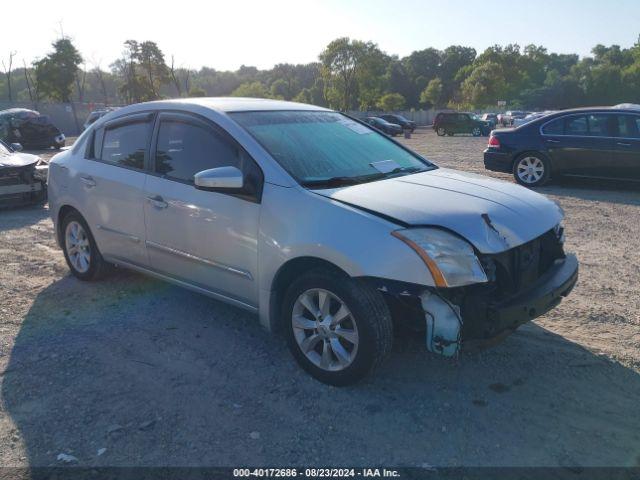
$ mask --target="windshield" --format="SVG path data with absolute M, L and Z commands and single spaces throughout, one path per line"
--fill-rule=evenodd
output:
M 305 186 L 326 187 L 359 183 L 422 171 L 435 168 L 432 164 L 396 144 L 381 134 L 364 125 L 336 112 L 296 111 L 265 111 L 261 112 L 237 112 L 230 115 L 242 126 L 273 156 L 276 161 L 300 183 Z

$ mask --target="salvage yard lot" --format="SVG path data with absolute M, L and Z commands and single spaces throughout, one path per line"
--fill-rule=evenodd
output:
M 103 282 L 88 284 L 71 277 L 55 243 L 47 209 L 29 208 L 0 212 L 0 466 L 55 466 L 60 452 L 76 457 L 79 465 L 111 466 L 150 465 L 245 465 L 552 466 L 640 466 L 640 192 L 631 186 L 571 181 L 539 189 L 561 204 L 566 214 L 567 251 L 576 252 L 581 263 L 580 281 L 572 294 L 558 308 L 522 328 L 495 348 L 450 360 L 427 354 L 420 339 L 404 335 L 397 339 L 392 357 L 370 381 L 343 390 L 317 383 L 296 366 L 280 337 L 266 334 L 252 315 L 208 298 L 122 270 Z M 481 161 L 486 138 L 441 137 L 422 129 L 405 143 L 442 166 L 495 176 L 510 181 L 510 176 L 486 172 Z

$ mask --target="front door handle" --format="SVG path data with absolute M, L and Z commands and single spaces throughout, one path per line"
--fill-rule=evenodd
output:
M 632 146 L 631 143 L 617 142 L 617 145 L 620 146 L 626 147 L 630 147 Z
M 154 195 L 156 196 L 148 196 L 147 199 L 153 206 L 160 209 L 164 209 L 168 207 L 168 203 L 159 195 Z
M 86 187 L 91 188 L 92 188 L 96 186 L 96 183 L 94 179 L 90 176 L 87 176 L 84 175 L 80 176 L 81 181 L 83 182 Z
M 545 140 L 549 143 L 560 143 L 560 141 L 558 140 L 550 139 Z

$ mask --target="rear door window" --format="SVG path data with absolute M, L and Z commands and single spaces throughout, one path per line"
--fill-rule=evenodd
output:
M 591 114 L 587 116 L 589 132 L 589 136 L 596 136 L 609 137 L 611 136 L 609 127 L 609 123 L 611 118 L 610 115 L 604 114 Z
M 586 116 L 573 116 L 567 118 L 565 122 L 565 135 L 573 135 L 586 136 L 589 132 L 587 118 Z
M 150 135 L 151 123 L 149 120 L 144 120 L 125 123 L 111 127 L 107 127 L 104 132 L 101 148 L 98 156 L 96 151 L 96 157 L 105 162 L 130 168 L 140 169 L 144 169 L 144 163 Z M 100 138 L 97 134 L 95 138 Z
M 560 118 L 550 122 L 543 126 L 542 133 L 546 135 L 562 135 L 564 132 L 564 118 Z

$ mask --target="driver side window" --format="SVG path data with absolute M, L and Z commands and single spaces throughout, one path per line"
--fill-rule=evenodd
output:
M 155 172 L 168 178 L 193 184 L 194 175 L 201 171 L 213 168 L 227 166 L 241 167 L 238 148 L 223 138 L 205 124 L 198 122 L 189 122 L 170 119 L 172 120 L 162 120 L 159 127 L 155 163 Z
M 157 136 L 155 156 L 153 160 L 153 170 L 164 178 L 193 185 L 195 173 L 214 168 L 232 166 L 241 170 L 244 176 L 244 187 L 234 194 L 242 198 L 252 201 L 260 201 L 263 179 L 263 175 L 261 169 L 241 147 L 211 126 L 202 121 L 174 116 L 169 116 L 160 119 Z

